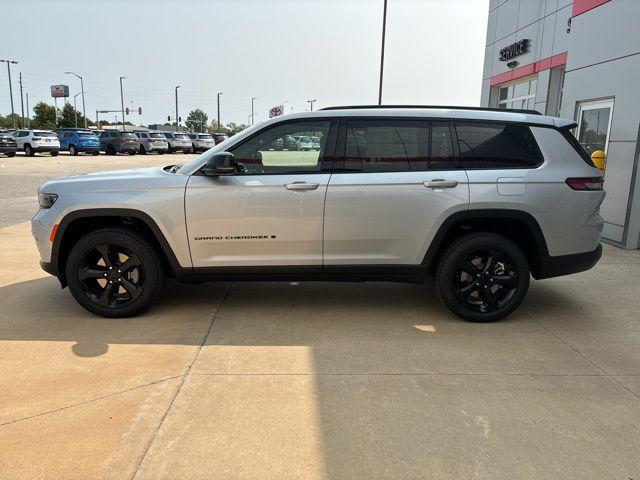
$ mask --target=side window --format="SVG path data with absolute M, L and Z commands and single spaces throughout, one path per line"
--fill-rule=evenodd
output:
M 427 120 L 394 120 L 376 119 L 374 120 L 353 120 L 347 122 L 346 131 L 346 141 L 343 168 L 347 171 L 372 172 L 421 171 L 429 169 L 429 126 Z
M 451 134 L 450 123 L 446 121 L 431 121 L 431 139 L 430 170 L 451 170 L 456 168 L 455 157 L 455 153 L 452 135 Z
M 320 161 L 322 159 L 331 121 L 327 120 L 290 122 L 271 127 L 230 150 L 234 155 L 241 174 L 251 175 L 262 174 L 318 172 L 323 168 Z M 299 137 L 298 141 L 293 137 Z
M 524 125 L 474 122 L 456 121 L 456 128 L 459 142 L 461 159 L 465 168 L 497 169 L 506 168 L 534 168 L 540 165 L 543 160 L 542 155 L 528 126 Z
M 72 132 L 65 132 L 63 136 L 63 138 L 68 138 L 72 136 Z

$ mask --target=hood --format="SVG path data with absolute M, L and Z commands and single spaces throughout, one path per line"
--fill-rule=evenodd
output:
M 168 173 L 161 167 L 150 167 L 148 168 L 126 169 L 120 170 L 75 174 L 49 181 L 40 187 L 39 191 L 49 193 L 61 193 L 68 191 L 75 193 L 85 192 L 130 191 L 137 191 L 161 188 L 167 188 L 184 187 L 188 179 L 186 175 Z

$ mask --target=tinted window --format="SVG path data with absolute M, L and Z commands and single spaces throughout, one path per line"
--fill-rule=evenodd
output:
M 124 132 L 119 132 L 119 133 L 115 135 L 115 136 L 119 135 L 120 137 L 129 138 L 137 138 L 135 134 L 134 133 Z
M 465 168 L 483 168 L 487 169 L 516 168 L 533 168 L 542 163 L 542 156 L 529 127 L 524 125 L 472 122 L 456 121 L 456 127 L 459 143 L 461 159 Z
M 212 135 L 208 134 L 200 134 L 199 138 L 205 140 L 211 140 L 213 139 Z
M 173 138 L 173 134 L 169 133 L 166 133 L 164 134 L 166 138 L 170 139 Z
M 45 137 L 53 137 L 57 136 L 52 132 L 40 131 L 34 131 L 33 134 L 34 136 Z
M 72 136 L 72 132 L 66 132 L 63 134 L 63 138 L 68 138 Z
M 316 172 L 321 170 L 321 159 L 323 155 L 330 124 L 329 120 L 321 121 L 289 122 L 271 127 L 252 137 L 231 150 L 242 174 L 289 173 Z M 299 149 L 298 143 L 293 139 L 293 135 L 313 135 L 321 138 L 318 147 L 304 150 Z
M 150 133 L 149 136 L 151 138 L 163 139 L 166 137 L 163 134 L 159 133 Z
M 429 166 L 431 170 L 448 170 L 456 168 L 455 161 L 455 153 L 452 135 L 451 134 L 450 123 L 446 121 L 431 121 L 431 144 L 430 161 Z
M 78 137 L 87 138 L 92 138 L 96 136 L 91 132 L 79 132 L 77 133 Z
M 346 140 L 344 160 L 344 169 L 348 171 L 377 172 L 410 171 L 419 171 L 428 169 L 429 159 L 428 143 L 429 135 L 428 121 L 412 120 L 355 120 L 347 122 Z

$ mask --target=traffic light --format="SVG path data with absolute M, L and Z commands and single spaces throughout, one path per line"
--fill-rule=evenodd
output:
M 170 122 L 171 121 L 171 117 L 169 116 L 167 116 L 167 121 Z
M 125 114 L 128 115 L 129 115 L 130 111 L 128 107 L 126 107 L 125 110 Z
M 181 116 L 179 116 L 178 119 L 179 122 L 181 122 Z
M 141 115 L 142 113 L 142 107 L 138 107 L 138 114 Z

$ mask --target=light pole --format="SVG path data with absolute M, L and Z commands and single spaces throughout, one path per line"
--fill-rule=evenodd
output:
M 71 74 L 75 76 L 79 79 L 80 79 L 81 84 L 82 104 L 83 108 L 84 126 L 85 130 L 87 127 L 87 123 L 85 102 L 85 98 L 84 94 L 85 94 L 83 83 L 83 77 L 73 72 L 65 72 L 65 74 Z
M 180 87 L 179 85 L 175 87 L 175 108 L 176 112 L 175 115 L 176 121 L 176 131 L 180 131 L 179 128 L 179 122 L 178 103 L 178 90 Z
M 14 101 L 13 103 L 12 86 L 11 77 L 10 64 L 16 64 L 19 62 L 12 60 L 0 60 L 0 62 L 4 62 L 8 65 L 7 66 L 9 85 L 10 100 L 12 117 L 13 121 L 13 127 L 15 128 L 16 124 L 15 122 Z
M 310 104 L 310 111 L 313 111 L 313 104 L 318 100 L 314 99 L 313 100 L 309 100 L 306 102 Z
M 84 93 L 82 92 L 78 93 L 73 96 L 74 108 L 75 126 L 76 129 L 78 127 L 76 103 L 76 97 Z M 84 116 L 84 113 L 83 114 Z
M 255 124 L 254 123 L 254 115 L 255 117 L 254 110 L 254 101 L 257 100 L 257 97 L 251 97 L 251 125 Z
M 380 70 L 379 89 L 378 104 L 382 106 L 382 98 L 383 76 L 384 61 L 385 43 L 386 26 L 387 6 L 387 0 L 384 0 L 383 13 L 382 39 L 381 51 Z
M 26 92 L 26 100 L 27 124 L 27 128 L 30 128 L 30 120 L 29 101 L 29 94 L 30 93 Z
M 124 108 L 123 91 L 123 87 L 122 80 L 127 78 L 126 77 L 119 77 L 120 82 L 121 102 L 122 123 L 122 128 L 124 132 L 125 130 L 125 123 L 124 125 L 125 118 L 124 120 L 125 113 Z
M 220 132 L 220 95 L 224 94 L 222 93 L 224 92 L 218 92 L 217 95 L 217 131 Z

